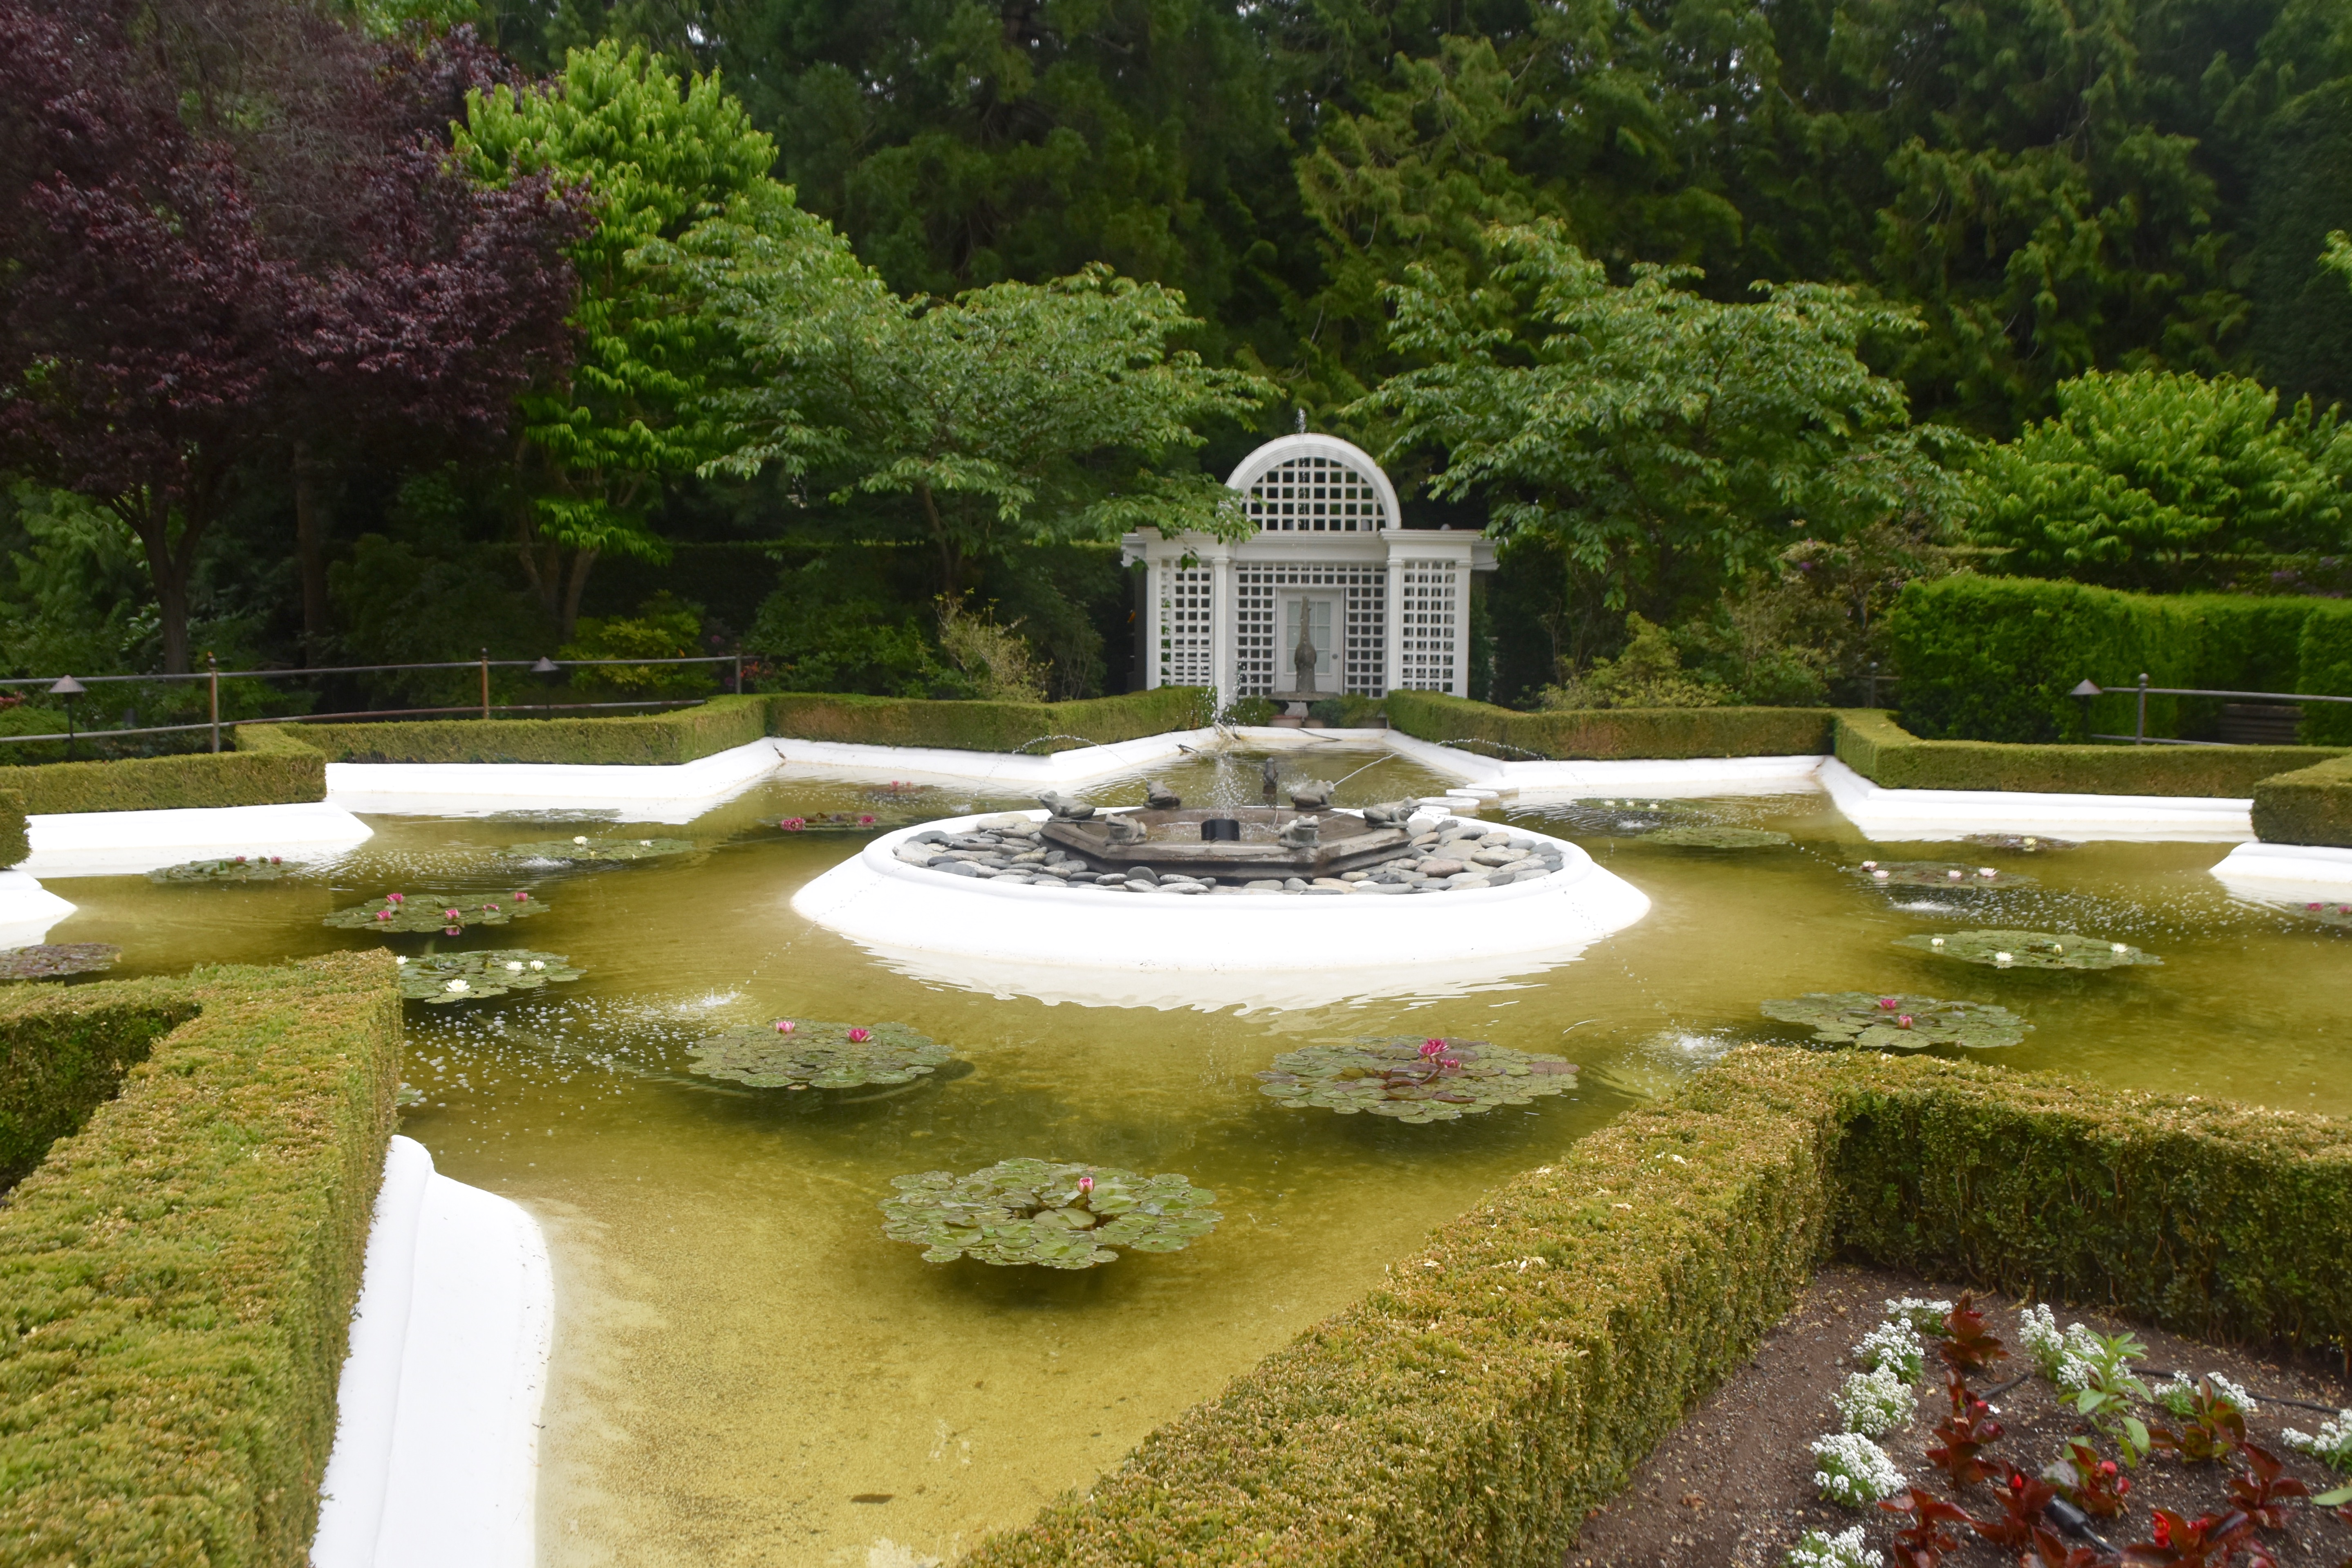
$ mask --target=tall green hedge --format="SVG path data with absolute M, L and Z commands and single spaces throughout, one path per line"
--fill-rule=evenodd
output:
M 2352 757 L 2341 757 L 2292 772 L 2283 772 L 2259 782 L 2252 790 L 2252 821 L 2256 837 L 2264 842 L 2352 847 Z
M 185 1020 L 162 1036 L 79 1131 L 58 1138 L 0 1213 L 0 1568 L 296 1568 L 306 1561 L 335 1421 L 335 1394 L 393 1114 L 401 1019 L 386 956 L 345 954 L 280 968 L 200 968 L 184 981 L 148 980 L 21 990 L 0 999 L 0 1037 L 54 1038 L 82 1026 L 95 1042 L 105 1010 Z M 58 1115 L 110 1068 L 59 1076 Z M 119 1056 L 135 1051 L 136 1022 L 109 1037 Z
M 592 718 L 572 717 L 242 726 L 236 731 L 239 752 L 298 744 L 336 763 L 554 763 L 640 765 L 678 765 L 757 741 L 766 732 L 766 698 L 720 695 L 697 707 L 654 714 Z
M 1639 709 L 1523 712 L 1427 691 L 1398 690 L 1385 700 L 1390 724 L 1402 732 L 1427 741 L 1483 740 L 1557 760 L 1633 758 L 1660 759 L 1824 754 L 1831 749 L 1832 712 L 1822 709 L 1749 708 Z
M 768 697 L 771 732 L 782 737 L 823 742 L 984 752 L 1010 752 L 1034 741 L 1033 755 L 1070 749 L 1083 743 L 1104 744 L 1202 727 L 1210 721 L 1207 693 L 1196 688 L 1165 687 L 1125 695 L 1048 704 L 881 698 L 835 694 L 785 693 Z
M 2352 696 L 2352 605 L 2321 598 L 2137 595 L 2061 581 L 1961 575 L 1906 584 L 1886 622 L 1901 680 L 1897 691 L 1904 723 L 1923 738 L 2027 742 L 2081 742 L 2087 733 L 2131 734 L 2137 699 L 2118 691 L 2084 706 L 2067 693 L 2083 679 L 2120 689 L 2147 672 L 2153 686 Z M 2154 698 L 2149 700 L 2147 734 L 2168 738 L 2210 738 L 2220 700 Z M 2352 744 L 2352 705 L 2314 704 L 2308 706 L 2301 739 L 2314 744 Z
M 1835 750 L 1838 760 L 1877 784 L 1897 788 L 2011 791 L 2240 798 L 2259 795 L 2258 782 L 2344 754 L 2318 747 L 2142 747 L 2100 744 L 2015 744 L 1986 742 L 1920 740 L 1882 711 L 1855 710 L 1839 712 Z
M 2323 1347 L 2352 1338 L 2352 1126 L 2325 1118 L 2110 1091 L 2096 1085 L 1937 1060 L 1748 1047 L 1654 1108 L 1633 1111 L 1559 1161 L 1510 1182 L 1391 1268 L 1388 1280 L 1150 1436 L 1118 1470 L 977 1547 L 969 1568 L 1192 1568 L 1220 1564 L 1554 1568 L 1589 1512 L 1622 1489 L 1635 1466 L 1695 1402 L 1747 1360 L 1822 1260 L 1839 1248 L 1953 1279 L 2097 1302 L 2189 1333 Z
M 22 794 L 13 790 L 0 790 L 0 868 L 14 867 L 29 856 L 28 825 Z
M 5 770 L 0 777 L 21 800 L 27 815 L 131 811 L 316 802 L 325 799 L 324 760 L 315 752 L 254 754 L 241 751 L 111 761 L 59 763 Z
M 142 996 L 127 999 L 111 984 L 73 986 L 16 986 L 14 994 L 0 999 L 0 1193 L 37 1168 L 55 1140 L 79 1131 L 97 1107 L 114 1097 L 127 1070 L 148 1056 L 155 1040 L 197 1014 L 194 1001 Z

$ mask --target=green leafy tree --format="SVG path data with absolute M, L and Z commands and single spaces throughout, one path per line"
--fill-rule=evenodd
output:
M 1727 584 L 1770 563 L 1796 524 L 1829 539 L 1892 515 L 1943 512 L 1953 488 L 1931 453 L 1950 433 L 1909 427 L 1903 387 L 1868 369 L 1855 351 L 1866 335 L 1895 336 L 1911 325 L 1906 312 L 1822 285 L 1759 286 L 1756 303 L 1723 303 L 1690 290 L 1694 270 L 1643 266 L 1621 288 L 1551 225 L 1496 232 L 1488 241 L 1503 260 L 1488 287 L 1464 290 L 1417 267 L 1394 292 L 1396 345 L 1423 363 L 1388 381 L 1349 412 L 1394 420 L 1391 451 L 1434 448 L 1446 456 L 1429 489 L 1439 497 L 1485 494 L 1496 533 L 1555 536 L 1569 566 L 1617 616 L 1633 607 L 1657 621 L 1713 600 Z
M 2280 416 L 2277 392 L 2244 379 L 2155 373 L 2093 374 L 2058 387 L 2059 415 L 2030 427 L 2014 441 L 1984 449 L 1971 481 L 1976 540 L 2008 550 L 2003 564 L 2009 571 L 2144 589 L 2176 589 L 2226 582 L 2233 557 L 2302 550 L 2341 551 L 2352 537 L 2352 435 L 2305 398 Z
M 772 379 L 720 401 L 742 443 L 713 468 L 749 474 L 774 461 L 825 474 L 835 504 L 877 503 L 936 549 L 941 594 L 960 599 L 974 565 L 1003 558 L 1014 544 L 1111 538 L 1137 527 L 1234 536 L 1248 530 L 1236 495 L 1179 459 L 1202 444 L 1199 423 L 1246 417 L 1272 391 L 1260 378 L 1212 365 L 1170 341 L 1199 326 L 1175 291 L 1120 278 L 1100 266 L 1045 285 L 997 284 L 948 300 L 898 300 L 870 279 L 814 290 L 776 290 L 772 273 L 740 268 L 719 236 L 693 265 L 713 314 L 744 340 Z
M 597 221 L 570 254 L 581 284 L 572 320 L 579 339 L 578 361 L 563 382 L 538 386 L 522 398 L 527 484 L 517 518 L 519 553 L 531 585 L 567 639 L 594 563 L 607 553 L 661 561 L 669 551 L 654 521 L 667 487 L 727 451 L 727 431 L 711 408 L 740 361 L 726 325 L 700 310 L 675 274 L 676 243 L 691 238 L 704 253 L 732 246 L 745 271 L 848 263 L 838 236 L 795 206 L 792 191 L 768 177 L 775 149 L 712 75 L 680 80 L 644 53 L 607 44 L 568 53 L 562 73 L 544 89 L 508 89 L 470 94 L 457 151 L 481 179 L 498 181 L 546 173 L 586 186 Z

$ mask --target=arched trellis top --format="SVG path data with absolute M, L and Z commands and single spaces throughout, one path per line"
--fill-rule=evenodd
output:
M 1386 475 L 1370 455 L 1351 443 L 1332 436 L 1303 433 L 1276 438 L 1255 450 L 1231 473 L 1227 485 L 1244 495 L 1248 514 L 1264 533 L 1369 533 L 1402 527 L 1397 495 Z

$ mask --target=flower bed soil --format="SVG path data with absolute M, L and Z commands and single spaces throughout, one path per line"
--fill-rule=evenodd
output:
M 1885 1317 L 1885 1300 L 1907 1297 L 1958 1300 L 1959 1289 L 1895 1271 L 1836 1267 L 1822 1269 L 1792 1311 L 1769 1334 L 1753 1361 L 1697 1405 L 1636 1470 L 1626 1491 L 1591 1516 L 1562 1568 L 1772 1568 L 1808 1528 L 1836 1534 L 1860 1522 L 1869 1549 L 1885 1552 L 1899 1521 L 1874 1507 L 1854 1510 L 1818 1500 L 1809 1443 L 1842 1425 L 1830 1396 L 1859 1364 L 1849 1350 Z M 2087 1310 L 2055 1310 L 2060 1325 L 2079 1321 L 2103 1334 L 2130 1331 L 2148 1346 L 2147 1368 L 2221 1373 L 2254 1394 L 2260 1409 L 2245 1417 L 2249 1440 L 2284 1459 L 2287 1472 L 2318 1493 L 2344 1484 L 2344 1479 L 2284 1444 L 2282 1427 L 2315 1431 L 2326 1415 L 2262 1398 L 2268 1394 L 2338 1408 L 2352 1406 L 2352 1383 L 2329 1368 L 2212 1347 Z M 2148 1539 L 2152 1507 L 2193 1516 L 2224 1510 L 2228 1469 L 2156 1455 L 2135 1471 L 2126 1515 L 2099 1528 L 2116 1547 Z M 2087 1429 L 2037 1373 L 1991 1401 L 2007 1433 L 1987 1451 L 1988 1461 L 2036 1474 L 2059 1455 L 2063 1436 Z M 1948 1400 L 1930 1345 L 1930 1366 L 1910 1423 L 1876 1438 L 1911 1481 L 1944 1498 L 1954 1495 L 1923 1455 Z M 2266 1538 L 2283 1568 L 2333 1568 L 2352 1554 L 2352 1531 L 2324 1510 L 2294 1506 L 2286 1532 Z M 2016 1336 L 2021 1301 L 1980 1294 L 1977 1302 L 2012 1356 L 1975 1385 L 1990 1387 L 2032 1367 Z M 1945 1561 L 1955 1568 L 2011 1568 L 2017 1557 L 1971 1535 Z M 1987 1484 L 1952 1499 L 1979 1519 L 1999 1515 Z

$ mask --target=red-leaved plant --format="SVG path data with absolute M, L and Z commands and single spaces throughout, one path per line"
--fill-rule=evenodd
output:
M 1969 1392 L 1957 1368 L 1948 1373 L 1948 1388 L 1952 1412 L 1932 1431 L 1939 1442 L 1927 1450 L 1927 1458 L 1948 1477 L 1955 1492 L 1990 1477 L 1994 1470 L 1979 1458 L 1979 1453 L 2004 1433 L 2001 1424 L 1990 1418 L 1990 1406 Z
M 1893 1568 L 1937 1568 L 1947 1554 L 1958 1549 L 1958 1541 L 1943 1526 L 1955 1523 L 1973 1526 L 1976 1522 L 1962 1510 L 1914 1485 L 1901 1499 L 1880 1500 L 1880 1510 L 1910 1518 L 1910 1523 L 1893 1536 Z
M 2066 1454 L 2045 1472 L 2067 1499 L 2089 1516 L 2114 1519 L 2121 1514 L 2133 1484 L 2114 1461 L 2101 1458 L 2095 1445 L 2085 1437 L 2068 1438 Z
M 2245 1469 L 2232 1477 L 2229 1489 L 2230 1500 L 2236 1509 L 2244 1512 L 2260 1529 L 2275 1531 L 2284 1528 L 2284 1517 L 2280 1503 L 2311 1497 L 2309 1487 L 2296 1479 L 2283 1475 L 2283 1461 L 2257 1445 L 2247 1443 L 2242 1448 Z
M 2193 1521 L 2168 1510 L 2156 1510 L 2151 1541 L 2126 1546 L 2121 1561 L 2133 1568 L 2221 1568 L 2242 1552 L 2249 1552 L 2252 1565 L 2272 1563 L 2270 1554 L 2252 1538 L 2252 1520 L 2236 1510 L 2225 1515 L 2204 1515 Z
M 2234 1402 L 2214 1389 L 2208 1379 L 2199 1379 L 2191 1396 L 2191 1413 L 2178 1434 L 2159 1426 L 2150 1428 L 2154 1447 L 2174 1451 L 2184 1461 L 2193 1463 L 2222 1459 L 2247 1443 L 2243 1415 Z
M 2021 1557 L 2021 1568 L 2106 1568 L 2112 1560 L 2095 1548 L 2085 1546 L 2071 1546 L 2049 1528 L 2038 1526 L 2032 1531 L 2029 1552 Z
M 2021 1552 L 2029 1548 L 2044 1510 L 2056 1495 L 2056 1489 L 2044 1480 L 2030 1479 L 2012 1467 L 2006 1485 L 1996 1489 L 1994 1495 L 2001 1512 L 1990 1520 L 1970 1520 L 1975 1532 L 2000 1546 Z
M 1937 1342 L 1937 1355 L 1957 1373 L 1980 1373 L 2009 1354 L 2001 1340 L 1987 1331 L 1985 1317 L 1973 1307 L 1971 1293 L 1964 1291 L 1945 1321 L 1945 1336 Z

